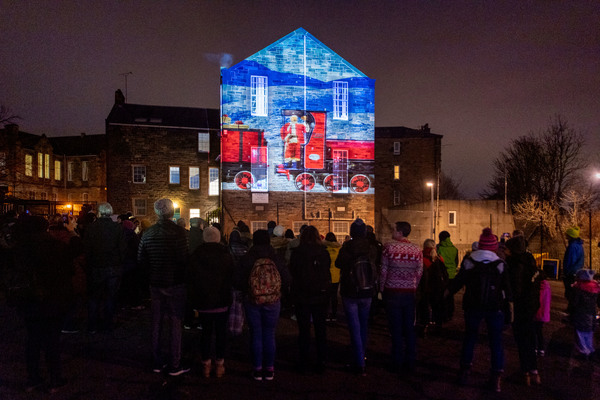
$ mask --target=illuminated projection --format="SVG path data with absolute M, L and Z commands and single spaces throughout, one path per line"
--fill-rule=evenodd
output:
M 222 134 L 221 138 L 222 190 L 246 190 L 254 192 L 283 191 L 300 191 L 373 194 L 374 144 L 374 82 L 304 30 L 300 28 L 245 60 L 227 69 L 222 69 Z

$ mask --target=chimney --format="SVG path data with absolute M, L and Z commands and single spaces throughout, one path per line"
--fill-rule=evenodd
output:
M 426 125 L 421 126 L 421 131 L 422 133 L 426 133 L 428 134 L 430 133 L 430 129 L 428 123 L 424 124 Z
M 117 89 L 115 93 L 115 104 L 117 105 L 126 103 L 125 102 L 125 97 L 120 89 Z

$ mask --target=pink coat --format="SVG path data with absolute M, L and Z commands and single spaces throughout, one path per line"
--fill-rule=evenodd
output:
M 548 322 L 550 321 L 550 315 L 551 293 L 551 288 L 549 283 L 546 279 L 540 282 L 540 307 L 537 312 L 535 317 L 535 321 Z

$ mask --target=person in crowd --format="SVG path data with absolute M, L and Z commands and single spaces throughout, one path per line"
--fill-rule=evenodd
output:
M 287 229 L 285 232 L 284 237 L 290 240 L 294 239 L 295 237 L 294 233 L 292 229 Z
M 450 238 L 450 233 L 447 231 L 443 231 L 438 234 L 439 242 L 436 248 L 437 254 L 442 258 L 447 269 L 449 279 L 453 279 L 456 275 L 459 264 L 458 249 L 455 247 Z M 450 296 L 445 299 L 445 320 L 451 320 L 453 316 L 455 307 L 454 302 L 454 296 Z
M 190 227 L 188 239 L 189 243 L 189 251 L 191 255 L 199 245 L 203 243 L 203 228 L 204 230 L 203 219 L 195 217 L 190 219 Z
M 290 239 L 284 237 L 285 229 L 282 225 L 278 225 L 273 228 L 273 233 L 271 236 L 271 244 L 278 254 L 283 258 L 285 258 L 285 251 L 286 253 L 288 242 L 289 244 Z
M 581 269 L 576 272 L 576 280 L 573 286 L 573 291 L 571 299 L 571 319 L 575 332 L 575 346 L 580 358 L 587 360 L 591 358 L 595 352 L 594 341 L 594 333 L 597 323 L 596 319 L 600 286 L 594 279 L 594 271 L 589 269 Z
M 449 284 L 449 293 L 455 293 L 465 286 L 462 305 L 464 310 L 465 328 L 465 336 L 463 342 L 460 359 L 459 385 L 467 385 L 474 356 L 474 349 L 479 337 L 479 327 L 483 319 L 486 323 L 491 353 L 491 368 L 490 387 L 497 392 L 501 392 L 501 375 L 504 369 L 504 352 L 502 338 L 502 331 L 505 323 L 504 308 L 507 301 L 512 301 L 508 274 L 506 264 L 496 253 L 498 246 L 498 240 L 490 228 L 485 228 L 480 236 L 477 249 L 472 252 L 469 256 L 464 258 L 459 272 Z
M 89 333 L 95 333 L 98 329 L 109 332 L 113 329 L 117 298 L 123 270 L 123 265 L 126 249 L 126 243 L 121 225 L 112 220 L 113 209 L 109 203 L 100 203 L 98 207 L 99 218 L 85 229 L 83 240 L 86 263 L 88 302 L 88 329 Z M 102 319 L 98 314 L 103 310 Z
M 540 306 L 539 297 L 539 274 L 535 260 L 532 254 L 528 252 L 525 238 L 521 235 L 506 241 L 506 261 L 513 297 L 514 311 L 513 332 L 517 345 L 521 370 L 523 374 L 524 383 L 528 386 L 532 384 L 540 385 L 541 381 L 537 366 L 534 318 Z
M 540 277 L 540 306 L 534 319 L 536 344 L 536 352 L 538 356 L 543 357 L 545 356 L 545 349 L 546 345 L 544 337 L 544 324 L 550 322 L 551 292 L 551 287 L 544 272 L 539 269 Z
M 270 244 L 271 239 L 267 230 L 256 230 L 253 236 L 253 245 L 241 261 L 241 273 L 236 283 L 236 288 L 242 291 L 247 321 L 250 329 L 250 344 L 252 367 L 252 375 L 254 380 L 274 380 L 276 341 L 275 334 L 281 308 L 281 295 L 290 284 L 291 277 L 283 256 L 276 251 Z M 263 286 L 275 288 L 270 298 L 260 299 L 257 294 L 262 293 L 259 286 L 252 276 L 259 276 L 258 268 L 262 268 L 263 263 L 267 264 L 267 259 L 273 262 L 279 274 L 265 273 L 267 285 Z M 279 294 L 276 289 L 277 274 L 279 278 Z
M 568 245 L 565 252 L 563 262 L 563 279 L 565 291 L 565 297 L 568 303 L 567 308 L 567 314 L 571 315 L 571 301 L 573 293 L 572 285 L 574 284 L 576 272 L 583 268 L 584 264 L 584 255 L 583 242 L 580 236 L 580 228 L 575 226 L 567 229 L 565 233 L 568 241 Z
M 143 274 L 137 263 L 137 253 L 140 240 L 139 236 L 135 232 L 135 225 L 131 220 L 127 219 L 121 222 L 124 239 L 126 243 L 126 248 L 123 261 L 123 271 L 122 282 L 120 288 L 120 298 L 121 306 L 139 310 L 143 308 L 142 302 L 144 297 L 142 285 L 145 281 Z
M 178 218 L 176 222 L 177 224 L 178 225 L 187 230 L 187 223 L 185 219 L 186 218 Z
M 370 243 L 366 236 L 366 225 L 362 219 L 356 219 L 351 225 L 350 230 L 351 240 L 343 244 L 335 261 L 335 265 L 340 271 L 340 292 L 350 335 L 352 351 L 352 360 L 350 366 L 351 371 L 365 377 L 366 373 L 365 357 L 366 353 L 369 316 L 373 294 L 376 290 L 375 281 L 375 265 L 377 258 L 377 248 Z
M 242 240 L 249 249 L 252 245 L 252 234 L 249 227 L 243 220 L 239 220 L 237 224 Z
M 56 392 L 67 383 L 62 374 L 60 339 L 62 325 L 72 300 L 72 282 L 73 268 L 68 245 L 47 232 L 48 222 L 41 216 L 24 216 L 16 226 L 17 243 L 15 249 L 16 266 L 27 280 L 29 290 L 17 307 L 18 312 L 24 320 L 27 333 L 26 350 L 27 381 L 25 389 L 28 393 L 42 387 L 45 383 L 40 370 L 40 362 L 41 352 L 44 352 L 48 370 L 49 380 L 46 388 L 51 394 Z
M 442 258 L 437 254 L 435 241 L 432 239 L 426 239 L 423 245 L 423 275 L 419 284 L 418 290 L 417 319 L 423 330 L 423 335 L 432 330 L 439 332 L 445 319 L 444 294 L 448 284 L 449 279 L 447 269 Z
M 338 297 L 338 293 L 340 277 L 340 269 L 336 267 L 335 263 L 341 247 L 334 233 L 332 232 L 327 233 L 323 242 L 330 256 L 331 262 L 330 270 L 331 276 L 331 281 L 328 292 L 329 299 L 328 304 L 328 308 L 329 312 L 326 321 L 329 322 L 337 322 Z
M 330 257 L 325 247 L 321 242 L 318 230 L 313 226 L 306 226 L 302 231 L 299 245 L 292 248 L 290 260 L 290 271 L 292 278 L 291 295 L 294 301 L 299 333 L 298 339 L 300 354 L 299 368 L 301 373 L 308 372 L 310 356 L 311 318 L 314 325 L 317 356 L 316 373 L 325 373 L 326 352 L 327 348 L 326 323 L 326 318 L 328 297 L 327 292 L 331 281 L 330 266 Z
M 175 224 L 172 220 L 174 213 L 173 201 L 164 197 L 154 202 L 154 210 L 159 219 L 157 223 L 150 227 L 144 234 L 141 239 L 138 251 L 138 263 L 149 272 L 150 292 L 151 296 L 153 372 L 161 373 L 167 366 L 162 355 L 162 344 L 163 321 L 167 321 L 169 334 L 169 368 L 168 373 L 172 376 L 177 376 L 188 372 L 190 368 L 182 366 L 181 357 L 182 323 L 186 300 L 186 275 L 189 259 L 187 240 L 185 229 Z
M 384 303 L 392 338 L 391 361 L 391 371 L 398 372 L 403 369 L 409 373 L 414 371 L 416 359 L 416 339 L 415 326 L 416 291 L 423 272 L 422 252 L 418 245 L 412 243 L 407 239 L 411 232 L 411 224 L 404 221 L 395 222 L 395 226 L 392 236 L 393 241 L 385 244 L 382 253 L 382 266 L 380 282 L 380 290 L 383 294 Z
M 273 236 L 273 231 L 277 224 L 275 221 L 271 220 L 272 221 L 268 221 L 267 225 L 267 229 L 270 236 Z
M 290 240 L 287 246 L 285 257 L 286 263 L 289 267 L 290 263 L 291 256 L 293 249 L 294 249 L 300 245 L 301 239 L 300 237 L 305 229 L 309 226 L 305 224 L 303 224 L 300 228 L 299 233 L 300 235 Z
M 367 225 L 367 232 L 366 236 L 372 246 L 374 246 L 377 250 L 377 256 L 375 266 L 375 270 L 376 272 L 375 277 L 377 284 L 377 289 L 379 286 L 379 281 L 381 273 L 381 257 L 383 248 L 383 244 L 377 239 L 375 234 L 374 229 L 371 225 Z M 371 305 L 371 309 L 369 318 L 371 322 L 379 312 L 381 310 L 383 310 L 383 302 L 379 297 L 380 291 L 375 289 Z
M 234 265 L 234 260 L 228 249 L 221 244 L 221 233 L 215 226 L 209 226 L 203 232 L 204 243 L 199 246 L 191 256 L 190 263 L 189 294 L 189 302 L 197 312 L 202 328 L 200 341 L 203 376 L 207 378 L 211 376 L 212 364 L 211 349 L 213 342 L 213 332 L 215 347 L 215 376 L 220 379 L 225 373 L 224 363 L 227 339 L 227 327 L 229 307 L 232 303 L 232 293 Z

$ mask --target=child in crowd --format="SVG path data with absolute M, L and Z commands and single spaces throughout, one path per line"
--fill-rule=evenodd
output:
M 594 280 L 594 270 L 582 269 L 576 272 L 576 282 L 572 285 L 573 288 L 571 321 L 575 329 L 576 348 L 584 359 L 589 359 L 595 350 L 593 341 L 594 339 L 593 334 L 595 326 L 598 301 L 598 293 L 600 293 L 600 284 Z
M 550 321 L 551 290 L 550 284 L 543 271 L 540 271 L 540 306 L 534 318 L 535 329 L 536 349 L 537 355 L 543 357 L 545 354 L 545 343 L 543 333 L 543 328 L 544 324 Z

